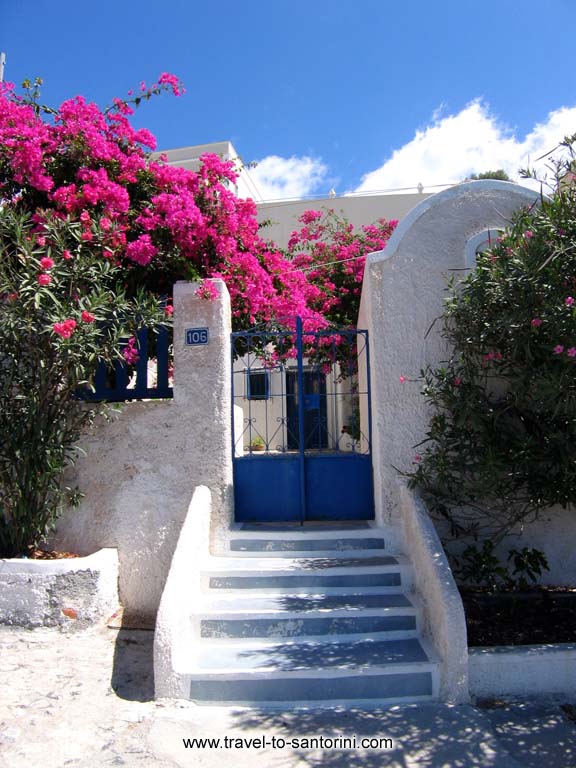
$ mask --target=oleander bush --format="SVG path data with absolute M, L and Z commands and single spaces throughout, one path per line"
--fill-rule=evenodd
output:
M 542 194 L 536 205 L 519 211 L 491 249 L 478 255 L 476 268 L 462 281 L 451 280 L 441 330 L 452 352 L 444 364 L 423 370 L 424 394 L 431 407 L 431 420 L 409 483 L 421 489 L 435 515 L 447 523 L 450 534 L 500 541 L 509 531 L 532 520 L 551 506 L 570 507 L 576 500 L 576 187 L 567 181 L 574 166 L 572 146 L 576 136 L 563 142 L 565 156 L 554 165 L 555 180 L 550 195 Z

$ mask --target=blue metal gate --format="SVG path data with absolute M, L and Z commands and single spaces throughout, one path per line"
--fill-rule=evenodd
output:
M 371 443 L 370 369 L 368 332 L 364 330 L 305 330 L 303 321 L 297 317 L 294 328 L 253 329 L 232 334 L 233 451 L 235 518 L 238 522 L 365 520 L 374 519 Z

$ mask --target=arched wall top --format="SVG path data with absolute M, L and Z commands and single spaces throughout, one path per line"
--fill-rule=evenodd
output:
M 393 257 L 405 236 L 413 227 L 420 218 L 429 211 L 440 207 L 459 198 L 467 198 L 486 195 L 490 193 L 506 193 L 515 195 L 524 200 L 528 204 L 534 203 L 539 197 L 538 193 L 515 183 L 488 179 L 490 180 L 478 180 L 461 183 L 425 199 L 407 214 L 399 223 L 383 250 L 368 254 L 367 264 L 374 264 L 388 260 Z

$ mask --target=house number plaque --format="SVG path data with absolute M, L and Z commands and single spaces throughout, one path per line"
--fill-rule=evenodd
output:
M 186 338 L 186 345 L 188 346 L 205 345 L 209 344 L 209 328 L 190 328 L 185 330 Z

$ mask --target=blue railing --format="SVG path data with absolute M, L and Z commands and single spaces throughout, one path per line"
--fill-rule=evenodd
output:
M 94 378 L 94 392 L 87 388 L 82 390 L 79 395 L 83 400 L 92 401 L 123 402 L 130 400 L 173 398 L 173 388 L 169 382 L 170 355 L 169 354 L 172 337 L 171 329 L 161 326 L 153 331 L 143 327 L 137 334 L 139 359 L 135 365 L 130 367 L 118 360 L 112 367 L 104 361 L 99 361 Z M 150 351 L 154 352 L 156 363 L 156 383 L 151 386 L 149 380 L 150 375 L 149 364 L 151 360 Z

